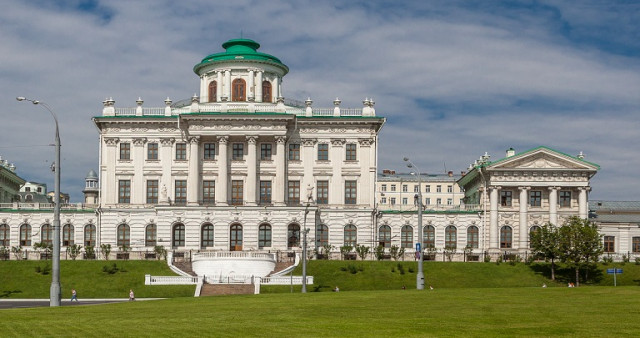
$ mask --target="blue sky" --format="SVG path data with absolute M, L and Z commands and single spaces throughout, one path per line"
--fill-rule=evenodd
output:
M 601 170 L 592 181 L 591 199 L 640 200 L 638 179 L 634 169 L 640 167 L 640 27 L 640 1 L 278 1 L 217 1 L 123 0 L 101 1 L 5 1 L 1 15 L 0 116 L 0 156 L 15 164 L 21 177 L 53 186 L 53 175 L 49 169 L 53 156 L 53 123 L 45 110 L 14 99 L 22 95 L 49 103 L 60 119 L 63 161 L 62 190 L 71 194 L 72 201 L 81 201 L 85 174 L 91 169 L 98 171 L 98 133 L 90 118 L 101 114 L 103 99 L 113 96 L 117 107 L 133 107 L 139 95 L 148 107 L 161 107 L 167 95 L 175 101 L 189 97 L 198 90 L 198 79 L 191 69 L 205 56 L 222 50 L 223 41 L 241 36 L 259 41 L 261 50 L 279 58 L 291 68 L 283 83 L 284 97 L 301 100 L 311 96 L 315 107 L 331 107 L 333 98 L 340 97 L 343 107 L 361 107 L 364 97 L 374 97 L 377 114 L 388 118 L 379 140 L 379 169 L 406 171 L 401 157 L 409 156 L 426 173 L 441 173 L 445 168 L 459 173 L 486 151 L 496 160 L 502 157 L 510 146 L 520 151 L 544 145 L 572 155 L 583 151 L 587 160 L 601 165 Z

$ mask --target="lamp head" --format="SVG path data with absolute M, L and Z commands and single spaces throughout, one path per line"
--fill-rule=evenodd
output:
M 17 102 L 18 101 L 23 101 L 27 99 L 24 97 L 16 97 Z
M 404 157 L 403 159 L 405 162 L 410 160 L 409 159 L 408 157 Z

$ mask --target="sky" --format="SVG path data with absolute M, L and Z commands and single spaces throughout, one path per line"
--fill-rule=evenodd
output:
M 0 156 L 16 165 L 18 175 L 29 181 L 46 183 L 52 191 L 54 176 L 50 169 L 54 156 L 54 121 L 44 108 L 14 99 L 19 95 L 47 103 L 59 118 L 62 149 L 62 191 L 71 194 L 71 202 L 82 202 L 85 175 L 92 169 L 98 172 L 99 134 L 91 118 L 102 114 L 102 101 L 112 96 L 116 107 L 134 107 L 136 98 L 142 97 L 145 107 L 163 107 L 166 96 L 175 101 L 188 98 L 199 91 L 199 79 L 191 69 L 207 55 L 223 51 L 221 43 L 241 36 L 261 43 L 260 51 L 274 55 L 290 68 L 282 83 L 284 97 L 301 101 L 310 96 L 316 107 L 330 107 L 337 96 L 344 108 L 360 108 L 365 97 L 375 99 L 376 114 L 388 119 L 379 136 L 379 168 L 407 172 L 403 159 L 406 155 L 425 173 L 460 172 L 486 151 L 497 161 L 510 146 L 519 152 L 543 145 L 574 156 L 583 151 L 585 159 L 602 167 L 592 180 L 591 200 L 640 200 L 640 181 L 634 170 L 640 165 L 640 1 L 585 0 L 577 1 L 404 1 L 236 0 L 232 1 L 114 0 L 3 0 L 0 23 Z

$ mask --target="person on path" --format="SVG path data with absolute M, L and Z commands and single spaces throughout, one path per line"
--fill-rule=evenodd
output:
M 72 289 L 72 294 L 71 299 L 70 301 L 76 300 L 74 301 L 78 302 L 77 295 L 77 293 L 75 289 Z
M 129 301 L 135 301 L 135 298 L 133 290 L 130 289 L 129 296 Z

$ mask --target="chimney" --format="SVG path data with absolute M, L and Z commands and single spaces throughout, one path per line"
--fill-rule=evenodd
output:
M 506 152 L 506 158 L 511 157 L 515 155 L 515 151 L 511 146 Z
M 453 175 L 453 171 L 448 171 L 448 173 L 447 173 L 449 177 L 452 177 Z
M 582 151 L 580 151 L 580 152 L 577 156 L 577 158 L 582 160 L 583 158 L 584 160 L 584 155 Z

